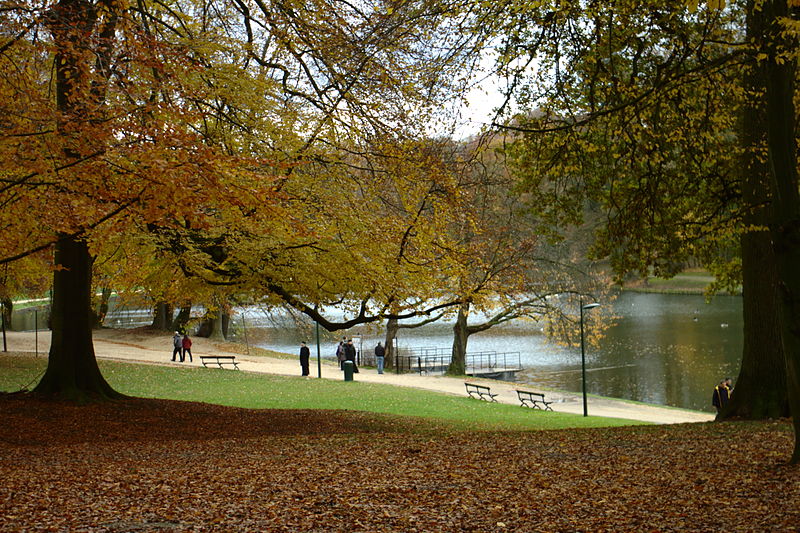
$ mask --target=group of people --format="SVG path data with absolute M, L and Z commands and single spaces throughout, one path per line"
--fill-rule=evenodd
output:
M 353 365 L 353 373 L 359 372 L 356 362 L 357 352 L 352 339 L 348 339 L 344 336 L 337 346 L 336 351 L 336 357 L 340 370 L 344 370 L 344 365 L 345 361 L 350 361 Z M 301 342 L 300 355 L 301 375 L 305 377 L 309 376 L 309 367 L 310 351 L 306 342 Z M 385 348 L 379 341 L 374 352 L 375 354 L 378 374 L 384 374 Z
M 357 353 L 352 338 L 350 340 L 343 336 L 336 349 L 336 355 L 337 361 L 341 370 L 344 370 L 344 361 L 351 361 L 353 365 L 353 372 L 358 373 L 359 371 L 356 362 L 356 357 Z
M 712 404 L 718 413 L 728 404 L 733 390 L 732 381 L 731 377 L 725 377 L 714 389 L 712 399 Z
M 192 362 L 192 355 L 191 351 L 192 341 L 187 334 L 182 335 L 176 331 L 173 337 L 173 352 L 171 361 L 176 361 L 176 356 L 178 356 L 180 362 L 184 362 L 187 355 L 188 355 L 189 361 Z

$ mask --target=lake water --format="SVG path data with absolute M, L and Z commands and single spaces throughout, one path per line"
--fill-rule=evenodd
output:
M 701 295 L 669 295 L 625 292 L 613 304 L 615 323 L 606 333 L 598 347 L 586 347 L 587 391 L 592 394 L 708 411 L 714 411 L 709 404 L 714 385 L 724 376 L 737 377 L 742 351 L 742 301 L 740 296 L 717 296 L 708 305 Z M 580 346 L 566 347 L 549 343 L 537 324 L 519 321 L 470 336 L 468 351 L 518 352 L 524 370 L 517 375 L 518 381 L 541 387 L 577 392 L 581 390 Z M 251 310 L 234 319 L 240 342 L 244 339 L 242 324 L 250 344 L 282 352 L 297 353 L 302 339 L 310 343 L 312 356 L 316 356 L 315 330 L 312 324 L 298 324 L 287 319 L 268 320 L 257 312 Z M 452 323 L 441 322 L 415 329 L 400 329 L 397 345 L 403 350 L 422 348 L 450 349 L 452 345 Z M 330 334 L 321 329 L 320 351 L 323 357 L 333 357 L 337 338 L 357 335 L 356 343 L 369 353 L 384 334 L 383 327 L 371 326 Z

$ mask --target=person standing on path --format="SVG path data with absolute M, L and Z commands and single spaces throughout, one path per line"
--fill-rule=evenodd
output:
M 173 352 L 171 361 L 176 361 L 176 354 L 180 359 L 180 361 L 183 361 L 183 357 L 182 348 L 183 348 L 181 335 L 176 331 L 173 337 Z
M 310 351 L 308 347 L 305 342 L 301 342 L 300 355 L 300 363 L 302 372 L 302 376 L 308 377 L 310 373 L 309 371 L 309 367 Z
M 375 352 L 377 368 L 378 374 L 383 374 L 385 357 L 385 349 L 382 345 L 380 340 L 375 348 Z
M 345 340 L 344 336 L 339 343 L 336 350 L 336 356 L 338 364 L 341 370 L 343 370 L 343 363 L 345 359 Z
M 359 372 L 358 368 L 356 364 L 356 350 L 353 344 L 352 339 L 349 339 L 345 345 L 345 360 L 353 362 L 353 373 L 358 373 Z
M 186 333 L 182 340 L 182 344 L 183 352 L 181 358 L 182 363 L 185 359 L 185 358 L 188 353 L 189 361 L 192 362 L 192 355 L 191 351 L 192 341 Z

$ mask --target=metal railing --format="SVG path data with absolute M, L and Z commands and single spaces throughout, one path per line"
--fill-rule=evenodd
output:
M 430 374 L 434 373 L 445 374 L 452 360 L 452 355 L 443 349 L 419 349 L 415 348 L 411 354 L 399 354 L 395 365 L 396 373 L 409 373 Z M 483 351 L 481 352 L 467 352 L 465 363 L 467 374 L 498 372 L 503 371 L 517 371 L 522 369 L 520 352 L 507 352 Z

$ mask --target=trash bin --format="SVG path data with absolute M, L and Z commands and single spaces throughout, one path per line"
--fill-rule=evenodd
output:
M 344 377 L 344 381 L 353 381 L 354 369 L 354 362 L 347 360 L 343 362 Z

